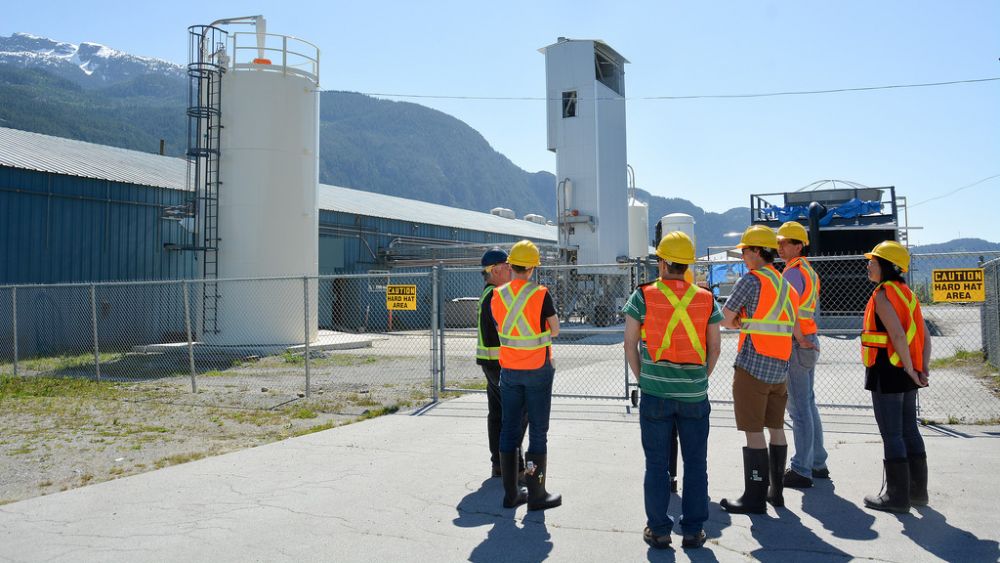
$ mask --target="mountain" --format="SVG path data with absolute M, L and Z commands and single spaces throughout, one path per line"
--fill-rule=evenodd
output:
M 155 58 L 141 57 L 118 51 L 96 43 L 82 43 L 77 45 L 23 33 L 15 33 L 8 37 L 0 37 L 0 64 L 14 67 L 43 69 L 86 88 L 97 88 L 127 81 L 144 75 L 155 74 L 181 79 L 186 75 L 182 66 Z

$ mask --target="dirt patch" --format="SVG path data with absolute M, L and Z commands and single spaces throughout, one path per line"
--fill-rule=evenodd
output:
M 428 388 L 402 383 L 371 384 L 323 377 L 321 369 L 306 398 L 297 380 L 293 385 L 275 368 L 251 372 L 243 365 L 230 370 L 200 375 L 198 393 L 192 393 L 189 378 L 164 376 L 140 382 L 98 381 L 84 377 L 37 375 L 25 377 L 0 376 L 0 504 L 27 499 L 314 432 L 424 404 L 429 398 Z M 376 368 L 376 362 L 359 361 L 363 366 Z M 393 367 L 390 361 L 378 368 Z M 335 360 L 341 369 L 345 362 Z

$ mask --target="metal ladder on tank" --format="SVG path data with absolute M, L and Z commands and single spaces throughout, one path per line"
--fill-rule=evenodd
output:
M 202 275 L 203 279 L 201 311 L 201 333 L 218 333 L 220 292 L 219 284 L 212 281 L 218 279 L 219 213 L 219 192 L 223 183 L 220 177 L 221 136 L 223 127 L 221 123 L 221 96 L 222 76 L 225 71 L 226 55 L 221 43 L 203 35 L 198 49 L 194 49 L 192 60 L 188 66 L 189 85 L 188 124 L 188 148 L 186 154 L 189 166 L 189 179 L 193 188 L 195 223 L 195 240 L 191 248 L 202 253 Z M 203 47 L 219 45 L 213 52 Z M 221 31 L 211 27 L 211 31 Z

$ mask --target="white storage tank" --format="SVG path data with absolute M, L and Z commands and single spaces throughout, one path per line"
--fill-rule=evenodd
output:
M 684 213 L 673 213 L 662 217 L 660 220 L 660 228 L 661 236 L 673 231 L 681 231 L 688 235 L 695 244 L 697 250 L 697 246 L 694 227 L 696 222 L 692 216 Z M 656 241 L 657 245 L 660 242 Z
M 633 197 L 630 197 L 628 209 L 629 237 L 629 258 L 646 258 L 649 254 L 648 208 L 647 204 Z
M 512 209 L 500 207 L 495 207 L 489 212 L 493 215 L 501 217 L 508 219 L 515 219 L 516 215 Z
M 218 278 L 300 277 L 289 281 L 219 283 L 218 332 L 203 334 L 204 342 L 226 345 L 242 344 L 279 345 L 302 343 L 305 329 L 303 302 L 304 292 L 302 276 L 318 276 L 318 240 L 319 52 L 315 46 L 293 37 L 260 33 L 234 33 L 229 36 L 227 71 L 222 75 L 220 107 L 222 128 L 219 163 L 220 179 L 218 218 Z M 317 328 L 317 282 L 310 282 L 309 338 L 314 340 Z

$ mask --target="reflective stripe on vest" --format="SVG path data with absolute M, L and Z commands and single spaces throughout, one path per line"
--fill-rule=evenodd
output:
M 655 291 L 666 298 L 672 309 L 660 342 L 650 342 L 647 338 L 646 326 L 649 322 L 650 318 L 649 312 L 651 299 L 647 298 L 647 312 L 645 321 L 641 329 L 641 338 L 646 343 L 647 351 L 654 362 L 660 362 L 664 354 L 670 350 L 674 332 L 680 324 L 684 329 L 692 350 L 696 353 L 701 365 L 706 362 L 706 351 L 693 320 L 688 311 L 688 307 L 699 292 L 699 287 L 690 285 L 682 297 L 678 298 L 670 288 L 659 279 L 651 287 L 650 291 Z M 676 350 L 668 359 L 672 363 L 686 359 L 681 357 L 685 350 Z M 650 297 L 655 297 L 649 294 L 644 289 L 644 294 Z M 707 325 L 707 316 L 704 320 L 702 324 Z M 661 321 L 664 319 L 655 319 Z
M 902 359 L 894 348 L 887 332 L 878 331 L 876 322 L 875 299 L 877 294 L 883 287 L 893 289 L 892 294 L 886 288 L 886 296 L 896 313 L 905 312 L 906 317 L 898 319 L 906 332 L 906 340 L 912 364 L 917 371 L 923 371 L 923 357 L 922 316 L 919 311 L 919 301 L 910 289 L 896 282 L 888 281 L 878 285 L 873 292 L 865 309 L 863 329 L 861 337 L 863 363 L 867 367 L 874 365 L 878 348 L 885 348 L 889 354 L 889 362 L 896 367 L 902 367 Z M 916 342 L 919 334 L 920 341 Z
M 478 339 L 476 353 L 476 359 L 495 361 L 499 360 L 499 356 L 500 350 L 499 346 L 494 347 L 490 347 L 485 344 L 483 336 L 482 323 L 482 309 L 485 298 L 495 287 L 491 285 L 487 285 L 482 294 L 479 300 L 477 310 L 477 329 Z
M 756 309 L 750 318 L 745 317 L 741 319 L 739 348 L 741 348 L 746 337 L 750 335 L 753 339 L 754 347 L 757 352 L 768 357 L 787 360 L 791 353 L 791 341 L 797 314 L 791 293 L 793 289 L 790 283 L 784 280 L 771 265 L 753 271 L 749 274 L 757 276 L 761 283 L 761 288 Z M 765 302 L 765 282 L 769 284 L 775 294 L 770 303 Z M 758 315 L 766 306 L 766 313 Z
M 503 323 L 498 329 L 501 346 L 523 350 L 533 350 L 545 347 L 551 346 L 551 333 L 547 330 L 538 334 L 524 316 L 524 309 L 530 299 L 542 286 L 529 282 L 523 286 L 518 294 L 514 294 L 509 283 L 494 291 L 500 298 L 507 310 Z M 513 334 L 516 327 L 518 334 Z
M 803 293 L 800 297 L 800 304 L 798 314 L 798 318 L 804 334 L 813 334 L 817 332 L 817 326 L 814 319 L 817 306 L 820 287 L 820 281 L 818 275 L 807 260 L 801 256 L 793 259 L 787 264 L 786 268 L 798 267 L 803 275 L 804 284 Z

